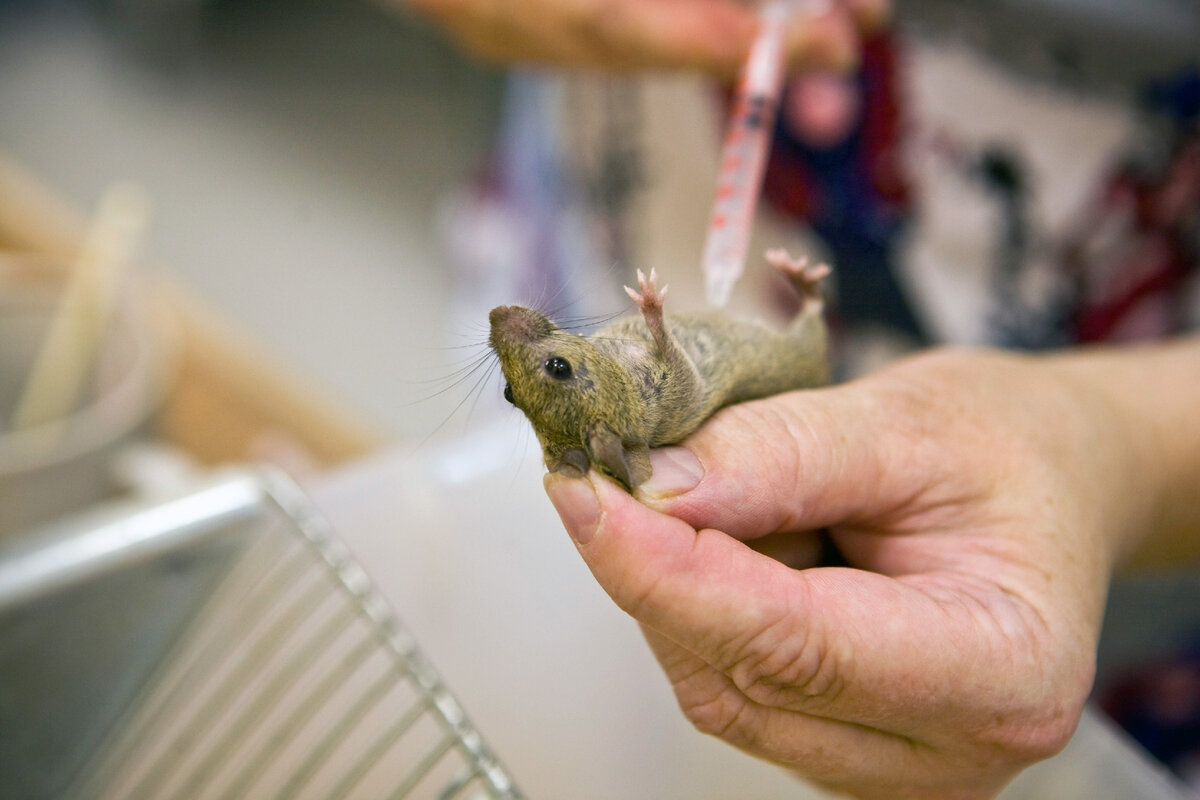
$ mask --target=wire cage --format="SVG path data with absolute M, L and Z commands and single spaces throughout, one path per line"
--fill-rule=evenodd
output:
M 281 473 L 265 470 L 228 474 L 180 498 L 92 517 L 9 544 L 0 551 L 0 733 L 0 792 L 3 796 L 174 799 L 297 798 L 521 798 L 518 788 L 371 581 L 296 485 Z

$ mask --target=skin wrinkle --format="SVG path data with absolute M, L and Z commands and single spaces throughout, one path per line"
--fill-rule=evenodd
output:
M 775 745 L 770 744 L 772 726 L 785 732 L 795 718 L 812 719 L 806 714 L 788 711 L 768 718 L 759 741 L 759 752 L 750 751 L 761 758 L 764 753 L 772 760 L 821 785 L 846 789 L 848 784 L 883 793 L 863 797 L 884 797 L 888 800 L 896 800 L 902 776 L 888 768 L 892 761 L 905 761 L 913 757 L 920 759 L 916 767 L 909 770 L 914 776 L 928 776 L 936 769 L 944 769 L 944 764 L 935 760 L 939 753 L 922 742 L 860 724 L 821 720 L 821 726 L 835 726 L 863 747 L 868 739 L 876 746 L 883 745 L 891 749 L 892 755 L 887 759 L 874 759 L 866 764 L 852 757 L 856 751 L 846 747 L 823 747 L 818 739 L 799 748 L 785 744 Z M 911 796 L 927 799 L 929 794 L 919 791 Z M 907 784 L 921 786 L 920 782 L 910 778 Z M 843 745 L 848 739 L 842 738 Z
M 679 653 L 678 660 L 680 667 L 691 667 L 690 671 L 680 674 L 672 674 L 672 681 L 680 686 L 702 676 L 706 677 L 714 672 L 709 665 L 689 651 L 677 647 Z
M 829 647 L 820 622 L 811 619 L 806 610 L 815 607 L 811 596 L 809 582 L 792 583 L 782 615 L 775 626 L 784 630 L 781 644 L 765 648 L 758 662 L 747 668 L 743 677 L 730 675 L 743 693 L 759 704 L 816 714 L 837 704 L 849 680 L 847 674 L 854 662 L 853 654 Z M 774 660 L 783 661 L 777 666 L 770 666 Z
M 1029 609 L 1028 603 L 1016 600 L 994 585 L 983 585 L 964 593 L 960 576 L 951 576 L 947 582 L 953 585 L 941 590 L 933 581 L 925 580 L 922 589 L 951 615 L 957 617 L 953 612 L 957 610 L 969 616 L 972 622 L 966 626 L 967 630 L 978 631 L 984 628 L 999 632 L 999 641 L 1008 644 L 1002 647 L 993 646 L 979 651 L 975 660 L 981 662 L 1000 660 L 1011 663 L 1013 654 L 1027 652 L 1020 644 L 1031 645 L 1038 649 L 1039 635 L 1027 627 L 1027 615 L 1022 614 L 1022 609 Z M 979 595 L 981 593 L 1006 596 L 1004 607 L 1012 609 L 1013 622 L 1007 622 L 1000 618 L 997 609 Z M 978 638 L 984 643 L 998 641 L 984 634 Z
M 786 623 L 797 612 L 787 595 L 796 587 L 790 579 L 790 570 L 762 555 L 758 557 L 768 560 L 771 570 L 770 577 L 757 583 L 756 602 L 746 603 L 743 598 L 731 599 L 730 604 L 736 612 L 744 616 L 752 608 L 756 619 L 745 624 L 743 635 L 733 640 L 715 643 L 710 647 L 711 657 L 707 658 L 713 667 L 729 675 L 734 666 L 753 650 L 754 643 L 760 640 L 764 633 Z M 711 529 L 703 529 L 699 535 L 726 538 L 724 533 Z
M 672 674 L 673 670 L 666 670 L 673 685 L 676 699 L 684 716 L 701 732 L 723 738 L 732 735 L 734 723 L 751 702 L 739 693 L 732 691 L 733 685 L 728 676 L 711 668 L 705 661 L 690 651 L 671 642 L 679 668 L 690 663 L 694 668 L 681 676 Z M 657 631 L 650 630 L 653 634 L 648 640 L 660 659 L 665 657 L 661 646 L 655 644 L 654 637 L 669 642 L 669 638 Z M 713 692 L 702 695 L 695 694 L 691 684 L 704 684 L 713 683 Z M 740 741 L 730 742 L 737 746 L 748 747 L 753 741 L 744 735 L 752 727 L 738 730 L 742 734 Z M 649 630 L 643 623 L 643 631 Z
M 772 476 L 772 481 L 784 484 L 781 491 L 768 488 L 759 492 L 767 497 L 777 496 L 790 490 L 790 484 L 808 479 L 801 452 L 794 447 L 767 449 L 766 456 L 772 460 L 765 474 Z M 764 434 L 778 430 L 781 425 L 788 434 L 787 442 L 817 442 L 815 428 L 811 425 L 809 416 L 804 418 L 805 424 L 803 430 L 796 430 L 792 418 L 781 416 L 772 407 L 759 404 L 746 409 L 747 413 L 752 415 L 759 428 Z M 806 514 L 803 508 L 780 509 L 786 513 L 771 524 L 771 532 L 796 531 L 798 520 Z M 763 456 L 761 452 L 754 455 L 759 458 Z M 770 507 L 764 499 L 762 505 Z
M 1009 763 L 999 756 L 985 759 L 953 748 L 938 748 L 921 741 L 866 725 L 815 718 L 801 712 L 771 710 L 758 722 L 760 728 L 749 745 L 736 745 L 758 757 L 766 757 L 820 784 L 846 789 L 856 787 L 861 797 L 894 800 L 901 797 L 928 800 L 932 798 L 975 797 L 970 793 L 936 793 L 930 790 L 930 776 L 944 774 L 948 768 L 945 758 L 948 751 L 958 772 L 977 775 L 971 783 L 977 787 L 999 787 L 1010 772 Z M 806 737 L 799 748 L 788 742 L 789 737 L 774 735 L 775 729 L 785 734 L 795 719 L 804 719 L 816 724 L 827 733 L 837 730 L 855 736 L 858 744 L 848 748 L 849 739 L 838 737 L 843 746 L 826 748 L 819 745 L 823 736 Z M 866 763 L 847 757 L 852 753 L 866 750 L 867 744 L 863 737 L 874 742 L 872 750 L 885 742 L 893 749 L 888 759 L 875 758 Z M 908 764 L 904 775 L 895 771 L 893 761 Z M 979 768 L 985 768 L 985 776 L 979 777 Z
M 796 675 L 789 675 L 785 667 L 760 670 L 769 677 L 760 679 L 759 683 L 768 684 L 773 680 L 785 685 L 789 682 L 806 682 L 790 693 L 779 693 L 773 698 L 766 696 L 760 697 L 746 690 L 752 699 L 758 702 L 791 710 L 826 716 L 826 709 L 836 709 L 844 687 L 854 683 L 853 666 L 856 662 L 853 649 L 822 650 L 814 667 L 805 666 L 796 671 Z M 889 718 L 895 717 L 895 706 L 879 697 L 866 706 L 855 706 L 854 717 L 860 721 L 882 724 L 888 733 L 907 736 L 919 730 L 907 725 L 902 730 L 888 725 Z M 751 685 L 754 681 L 735 675 L 735 681 L 741 686 Z M 813 682 L 824 679 L 827 685 L 814 690 Z M 806 659 L 801 655 L 785 663 L 800 663 Z M 931 687 L 924 695 L 933 696 L 937 691 Z M 905 686 L 904 692 L 913 692 L 914 686 Z M 821 640 L 816 639 L 816 646 L 820 647 Z M 843 716 L 847 712 L 843 708 L 840 712 Z M 812 652 L 810 644 L 807 652 Z
M 715 725 L 697 723 L 694 717 L 689 716 L 698 730 L 735 744 L 752 744 L 756 739 L 760 715 L 756 711 L 751 701 L 747 699 L 743 702 L 734 704 L 732 713 L 722 715 L 723 719 Z M 722 693 L 721 698 L 725 700 L 724 706 L 732 705 L 728 702 L 729 693 Z
M 925 457 L 927 436 L 920 430 L 910 431 L 905 428 L 905 420 L 918 415 L 905 413 L 903 404 L 898 410 L 891 402 L 886 403 L 869 394 L 864 405 L 861 396 L 857 397 L 862 408 L 852 410 L 843 416 L 869 419 L 888 420 L 887 427 L 876 434 L 881 437 L 894 437 L 900 441 L 899 445 L 871 448 L 868 453 L 869 460 L 848 453 L 848 449 L 855 444 L 846 439 L 845 434 L 838 441 L 830 440 L 827 432 L 824 443 L 837 458 L 832 461 L 829 473 L 823 478 L 832 486 L 847 486 L 847 478 L 853 474 L 852 484 L 861 490 L 864 486 L 881 487 L 889 474 L 904 474 L 912 469 L 914 460 L 935 460 L 935 453 Z M 893 515 L 899 516 L 920 502 L 919 487 L 915 487 L 912 495 L 895 499 L 890 503 L 894 508 Z M 818 429 L 840 432 L 842 415 L 834 416 L 827 411 L 827 418 L 817 423 Z M 861 495 L 857 505 L 876 509 L 880 504 L 877 500 L 865 499 Z M 843 520 L 843 524 L 856 521 L 852 515 Z M 879 514 L 874 514 L 872 522 L 877 524 Z M 842 404 L 844 398 L 838 397 L 838 405 Z M 911 402 L 902 396 L 901 401 Z
M 668 578 L 673 576 L 674 572 L 662 569 L 653 565 L 646 565 L 645 570 L 653 575 L 651 580 L 643 586 L 644 581 L 638 580 L 634 582 L 641 587 L 635 595 L 625 596 L 618 603 L 622 609 L 631 616 L 640 620 L 652 616 L 657 617 L 663 608 L 669 608 L 670 604 L 666 604 L 656 601 L 655 597 L 661 590 L 662 583 Z M 651 608 L 656 609 L 653 615 L 644 613 Z M 602 516 L 600 525 L 602 530 L 604 521 Z M 693 541 L 692 549 L 696 546 Z
M 754 636 L 744 649 L 745 655 L 724 670 L 743 694 L 759 705 L 781 708 L 787 707 L 787 695 L 798 695 L 804 698 L 806 712 L 835 703 L 845 682 L 839 677 L 845 660 L 835 661 L 831 650 L 808 630 L 797 630 L 792 617 L 785 614 Z
M 1022 752 L 1031 759 L 1040 759 L 1058 752 L 1069 738 L 1074 726 L 1065 727 L 1063 722 L 1073 714 L 1057 704 L 1063 690 L 1059 680 L 1051 678 L 1062 673 L 1056 668 L 1044 683 L 1040 699 L 1033 698 L 1015 705 L 1012 697 L 1005 693 L 996 696 L 992 686 L 986 684 L 962 689 L 971 705 L 978 707 L 983 698 L 992 697 L 997 712 L 990 724 L 975 727 L 971 733 L 979 744 L 992 742 L 996 753 Z M 991 647 L 979 653 L 975 661 L 997 663 L 1011 661 L 1013 653 L 1027 653 L 1025 660 L 1063 661 L 1062 654 L 1056 651 L 1046 652 L 1040 643 L 1046 641 L 1063 641 L 1047 633 L 1028 633 L 1023 644 L 1016 642 L 1014 634 L 1022 631 L 997 619 L 995 606 L 970 594 L 948 588 L 938 602 L 949 608 L 959 608 L 972 617 L 974 623 L 969 629 L 989 626 L 1001 632 L 999 641 L 1009 641 L 1010 647 Z M 1026 602 L 1013 601 L 1014 615 L 1021 618 L 1021 625 L 1027 624 L 1027 615 L 1021 614 L 1021 609 L 1032 610 Z M 1030 673 L 1029 669 L 1014 663 L 1009 671 L 1019 673 Z M 968 666 L 962 674 L 975 674 Z M 985 642 L 996 641 L 986 636 L 980 639 Z M 1003 593 L 1001 587 L 992 587 L 993 591 Z
M 1030 631 L 1030 619 L 1038 624 L 1042 635 L 1051 634 L 1049 623 L 1041 612 L 1023 595 L 991 580 L 985 581 L 972 572 L 939 573 L 930 572 L 921 575 L 900 577 L 900 581 L 918 589 L 942 606 L 949 608 L 960 607 L 973 614 L 982 613 L 980 621 L 993 623 L 993 629 L 1001 632 L 1006 640 L 1012 641 L 1019 633 Z M 1011 610 L 1016 623 L 1007 623 L 1000 620 L 992 604 L 997 596 L 1003 598 L 1002 608 Z M 1035 633 L 1028 638 L 1031 642 L 1040 639 Z M 982 596 L 988 596 L 989 600 L 985 601 Z
M 923 733 L 926 722 L 936 719 L 949 708 L 960 705 L 963 700 L 969 700 L 975 690 L 966 686 L 957 687 L 953 694 L 939 698 L 944 691 L 943 685 L 936 681 L 923 688 L 909 680 L 897 696 L 908 696 L 909 702 L 905 705 L 922 711 L 915 716 L 909 712 L 900 713 L 898 707 L 887 708 L 876 723 L 891 732 L 907 736 L 927 736 L 928 732 Z M 968 658 L 971 662 L 994 661 L 999 655 L 1003 661 L 1006 651 L 993 652 L 987 648 L 977 646 L 988 641 L 985 637 L 977 636 L 978 629 L 964 620 L 961 610 L 971 604 L 966 598 L 954 596 L 949 589 L 939 598 L 937 593 L 929 594 L 923 591 L 928 601 L 945 614 L 945 622 L 939 625 L 931 617 L 927 626 L 970 633 L 971 646 L 963 646 L 956 658 Z M 942 670 L 949 676 L 971 675 L 968 663 L 946 665 Z M 896 727 L 896 718 L 909 720 L 903 727 Z M 979 691 L 990 692 L 991 686 L 982 686 Z M 936 672 L 929 677 L 936 677 Z
M 921 743 L 864 725 L 817 717 L 801 712 L 763 707 L 748 701 L 740 715 L 751 726 L 746 731 L 732 725 L 726 727 L 724 736 L 737 738 L 730 743 L 758 758 L 766 758 L 819 783 L 835 783 L 862 771 L 864 763 L 851 757 L 868 740 L 901 749 L 906 753 L 918 752 L 927 755 L 933 751 Z M 823 747 L 822 742 L 827 736 L 818 735 L 805 739 L 800 747 L 791 742 L 787 732 L 797 719 L 812 727 L 814 733 L 837 734 L 833 741 L 840 742 L 841 746 Z M 882 780 L 894 784 L 895 774 L 881 767 Z M 881 768 L 876 760 L 870 767 Z
M 755 627 L 747 626 L 745 635 L 731 641 L 715 643 L 713 649 L 715 657 L 702 659 L 730 679 L 730 683 L 749 701 L 757 705 L 772 706 L 769 688 L 773 683 L 779 687 L 797 678 L 777 677 L 791 672 L 783 667 L 769 667 L 771 660 L 779 657 L 781 647 L 787 644 L 790 651 L 797 651 L 796 657 L 787 661 L 794 666 L 811 659 L 807 635 L 796 649 L 793 627 L 797 614 L 796 606 L 805 607 L 792 594 L 804 586 L 789 583 L 784 605 Z M 844 673 L 851 659 L 843 656 L 836 662 L 830 661 L 824 649 L 819 649 L 813 668 L 800 667 L 794 670 L 796 675 L 809 674 L 801 683 L 809 707 L 827 706 L 835 702 L 845 684 Z M 824 678 L 826 686 L 814 689 L 813 684 Z M 772 596 L 772 587 L 766 586 L 762 594 Z M 700 531 L 701 535 L 722 535 L 714 531 Z M 702 536 L 698 535 L 692 546 L 693 552 Z
M 687 682 L 676 682 L 676 698 L 684 715 L 699 732 L 725 739 L 735 728 L 735 722 L 745 711 L 748 702 L 734 702 L 738 696 L 728 691 L 726 686 L 718 686 L 710 693 L 701 696 L 693 691 L 686 691 Z M 702 671 L 698 669 L 693 675 L 698 675 Z M 705 672 L 712 674 L 706 667 Z
M 842 453 L 840 445 L 829 438 L 839 428 L 827 420 L 816 419 L 811 410 L 798 419 L 795 414 L 784 414 L 773 404 L 752 402 L 735 407 L 736 412 L 748 418 L 746 423 L 759 431 L 760 436 L 791 443 L 797 443 L 834 454 Z M 809 475 L 800 447 L 789 446 L 768 449 L 754 453 L 754 458 L 760 459 L 765 456 L 773 460 L 762 472 L 780 485 L 777 490 L 769 485 L 757 487 L 753 494 L 759 506 L 780 508 L 778 503 L 769 502 L 770 498 L 794 493 L 792 486 L 806 482 L 827 485 L 836 478 L 829 475 Z M 799 521 L 809 514 L 800 502 L 779 510 L 783 514 L 770 523 L 770 532 L 795 532 L 801 527 Z M 845 459 L 838 458 L 835 471 L 842 471 L 846 468 Z M 813 395 L 815 390 L 807 390 L 806 394 Z M 813 410 L 824 408 L 814 405 Z
M 850 754 L 837 748 L 817 748 L 817 753 L 804 752 L 793 754 L 786 752 L 792 748 L 775 747 L 776 758 L 783 766 L 801 770 L 803 774 L 819 782 L 832 782 L 840 780 L 855 770 L 857 763 Z M 869 727 L 846 724 L 846 728 L 857 729 L 865 736 L 873 738 L 889 736 Z M 789 715 L 806 716 L 798 712 L 788 712 L 780 718 L 785 721 Z M 888 737 L 898 741 L 903 741 L 898 737 Z
M 696 532 L 688 549 L 684 567 L 675 566 L 665 568 L 661 565 L 646 565 L 646 569 L 654 573 L 654 579 L 634 598 L 623 598 L 622 608 L 633 617 L 640 620 L 657 617 L 664 611 L 669 611 L 671 603 L 655 599 L 664 580 L 670 576 L 693 573 L 694 569 L 686 565 L 692 563 L 704 563 L 705 557 L 696 554 L 712 537 L 718 545 L 725 541 L 725 533 L 711 529 L 703 529 Z M 699 653 L 690 643 L 679 641 L 667 632 L 648 626 L 663 638 L 678 647 L 692 652 L 712 668 L 727 674 L 729 664 L 737 660 L 737 656 L 721 654 L 728 651 L 739 652 L 745 646 L 738 641 L 715 640 L 699 642 Z M 762 596 L 768 597 L 780 595 L 773 581 L 762 585 Z M 747 608 L 740 600 L 730 599 L 728 605 L 744 614 Z M 783 619 L 791 612 L 785 609 L 774 613 L 774 618 Z M 787 568 L 771 560 L 771 565 L 777 568 L 776 577 Z M 757 630 L 756 626 L 746 623 L 747 630 Z M 747 640 L 752 639 L 754 634 L 747 634 Z

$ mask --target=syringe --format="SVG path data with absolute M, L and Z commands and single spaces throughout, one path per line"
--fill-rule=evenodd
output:
M 752 45 L 739 82 L 720 157 L 717 187 L 702 259 L 708 303 L 716 307 L 724 306 L 744 268 L 749 239 L 761 185 L 784 74 L 785 36 L 792 13 L 798 5 L 810 5 L 802 0 L 767 0 L 760 9 L 761 28 Z M 824 6 L 823 0 L 816 0 L 811 5 Z

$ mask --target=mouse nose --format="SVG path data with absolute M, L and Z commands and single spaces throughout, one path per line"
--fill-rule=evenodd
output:
M 498 306 L 489 312 L 489 321 L 493 337 L 525 342 L 532 341 L 549 333 L 549 323 L 543 316 L 527 308 L 519 306 Z
M 503 322 L 511 316 L 514 306 L 499 306 L 492 309 L 489 314 L 489 322 L 491 327 L 494 328 L 505 323 Z

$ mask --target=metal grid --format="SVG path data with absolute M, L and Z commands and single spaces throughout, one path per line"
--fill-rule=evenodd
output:
M 521 798 L 520 792 L 364 572 L 293 483 L 282 475 L 263 473 L 265 515 L 260 530 L 153 675 L 84 774 L 77 793 L 88 798 L 185 800 L 383 798 Z

